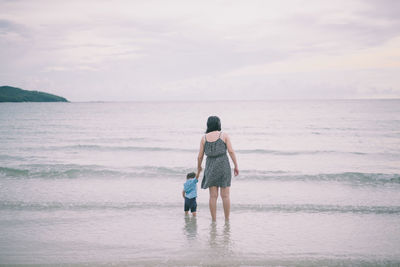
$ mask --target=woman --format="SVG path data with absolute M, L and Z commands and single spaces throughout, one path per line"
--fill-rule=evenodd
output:
M 220 187 L 220 193 L 223 203 L 225 220 L 229 220 L 230 208 L 230 200 L 229 191 L 231 183 L 231 169 L 228 157 L 226 151 L 228 150 L 230 156 L 234 164 L 234 174 L 236 177 L 239 173 L 238 166 L 235 153 L 232 147 L 229 136 L 225 133 L 221 133 L 221 124 L 220 119 L 216 116 L 210 116 L 207 121 L 207 128 L 205 136 L 201 139 L 199 155 L 198 156 L 198 167 L 197 178 L 198 178 L 202 169 L 202 164 L 204 153 L 207 155 L 205 170 L 201 186 L 204 189 L 209 188 L 210 197 L 209 200 L 209 207 L 213 222 L 216 220 L 216 206 L 218 195 L 218 190 Z

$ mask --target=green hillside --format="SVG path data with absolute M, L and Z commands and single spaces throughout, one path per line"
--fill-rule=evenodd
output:
M 24 90 L 22 89 L 9 86 L 0 86 L 0 102 L 68 102 L 68 100 L 62 97 L 46 93 L 45 92 L 33 91 Z

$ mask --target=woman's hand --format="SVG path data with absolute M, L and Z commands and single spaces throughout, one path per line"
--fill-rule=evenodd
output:
M 235 167 L 234 170 L 234 176 L 237 176 L 239 174 L 239 170 L 238 167 Z
M 201 165 L 198 169 L 196 176 L 196 179 L 198 179 L 202 170 L 202 169 Z

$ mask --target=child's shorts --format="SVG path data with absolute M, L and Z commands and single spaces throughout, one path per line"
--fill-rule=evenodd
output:
M 196 197 L 195 197 L 191 199 L 190 199 L 186 197 L 185 196 L 184 211 L 189 211 L 189 209 L 192 213 L 195 212 L 196 212 L 197 206 Z

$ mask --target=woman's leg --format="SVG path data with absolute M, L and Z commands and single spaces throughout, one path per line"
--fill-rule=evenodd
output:
M 223 202 L 223 206 L 224 210 L 225 220 L 229 220 L 230 210 L 230 187 L 221 187 L 220 190 L 221 197 Z
M 209 205 L 211 216 L 213 221 L 216 221 L 216 207 L 218 195 L 218 187 L 214 186 L 210 187 L 209 188 L 210 197 L 209 201 Z

